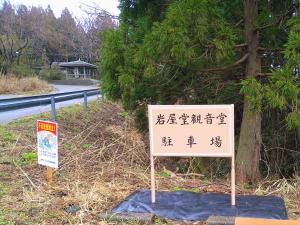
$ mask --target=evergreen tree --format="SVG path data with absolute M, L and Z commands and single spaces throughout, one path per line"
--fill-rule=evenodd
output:
M 150 1 L 120 0 L 121 20 L 119 28 L 103 33 L 104 43 L 101 49 L 100 65 L 103 83 L 103 92 L 113 99 L 121 99 L 125 108 L 135 111 L 137 121 L 145 121 L 146 104 L 209 104 L 216 103 L 221 104 L 236 103 L 237 130 L 239 137 L 237 152 L 237 177 L 239 182 L 256 182 L 260 177 L 259 163 L 261 158 L 262 132 L 262 111 L 283 105 L 291 105 L 295 108 L 299 108 L 298 77 L 299 54 L 295 50 L 299 40 L 294 33 L 299 31 L 298 25 L 288 26 L 289 19 L 296 21 L 295 13 L 299 7 L 297 1 L 269 0 L 258 1 L 254 0 L 211 1 L 201 0 Z M 299 124 L 299 111 L 292 110 L 287 116 L 289 124 Z M 292 59 L 298 63 L 289 63 Z M 287 47 L 284 55 L 283 50 Z M 298 22 L 289 22 L 294 24 Z

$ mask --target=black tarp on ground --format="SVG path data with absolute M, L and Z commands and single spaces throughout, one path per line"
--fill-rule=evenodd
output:
M 197 193 L 185 191 L 165 192 L 156 192 L 156 202 L 155 206 L 152 206 L 151 201 L 151 194 L 150 190 L 141 190 L 135 192 L 129 196 L 122 202 L 113 208 L 112 212 L 117 213 L 123 212 L 152 213 L 159 217 L 180 220 L 206 220 L 210 216 L 230 216 L 251 217 L 275 219 L 288 219 L 287 214 L 283 199 L 276 196 L 263 196 L 245 195 L 247 196 L 240 195 L 236 197 L 236 207 L 231 207 L 231 199 L 230 195 L 217 193 Z

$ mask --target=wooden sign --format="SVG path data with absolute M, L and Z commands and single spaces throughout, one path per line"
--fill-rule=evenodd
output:
M 198 156 L 221 157 L 232 157 L 234 148 L 233 119 L 234 121 L 233 105 L 211 106 L 183 106 L 179 105 L 175 106 L 163 106 L 151 105 L 149 108 L 151 153 L 155 156 Z
M 37 138 L 38 160 L 38 164 L 42 165 L 47 166 L 47 179 L 50 184 L 52 181 L 53 172 L 53 168 L 58 168 L 58 136 L 57 138 L 58 130 L 58 126 L 56 122 L 45 121 L 37 120 Z
M 148 108 L 149 122 L 150 144 L 152 176 L 152 202 L 155 202 L 154 160 L 153 156 L 164 156 L 219 157 L 230 157 L 232 161 L 232 205 L 235 205 L 235 182 L 234 159 L 234 105 L 149 105 Z

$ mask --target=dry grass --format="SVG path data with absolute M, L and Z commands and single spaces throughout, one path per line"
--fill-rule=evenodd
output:
M 4 76 L 0 76 L 0 94 L 11 94 L 29 92 L 37 92 L 42 91 L 49 90 L 50 87 L 49 87 L 47 82 L 40 79 L 34 76 L 30 77 L 19 78 L 12 75 L 8 75 Z
M 96 223 L 96 213 L 111 208 L 129 194 L 140 187 L 148 187 L 149 181 L 147 167 L 149 158 L 142 138 L 138 132 L 132 128 L 130 119 L 121 116 L 122 109 L 118 105 L 93 103 L 90 108 L 88 113 L 83 113 L 81 105 L 58 111 L 58 120 L 60 128 L 60 167 L 55 173 L 55 182 L 50 186 L 45 183 L 45 168 L 34 163 L 22 163 L 22 153 L 35 151 L 35 135 L 34 120 L 30 119 L 9 125 L 9 130 L 4 131 L 15 134 L 13 138 L 6 134 L 7 140 L 0 139 L 0 143 L 3 147 L 0 151 L 0 171 L 7 171 L 0 178 L 0 190 L 1 184 L 9 189 L 0 203 L 0 207 L 3 211 L 5 221 L 11 221 L 23 223 L 63 224 Z M 70 204 L 78 204 L 82 210 L 74 214 L 67 213 L 62 209 Z
M 17 224 L 108 224 L 108 220 L 100 222 L 97 216 L 98 212 L 109 210 L 131 193 L 139 189 L 150 187 L 149 155 L 148 147 L 143 140 L 144 138 L 133 128 L 131 119 L 122 112 L 122 108 L 116 104 L 95 102 L 90 105 L 88 113 L 83 111 L 81 105 L 74 106 L 58 111 L 57 119 L 59 124 L 60 143 L 59 154 L 60 168 L 55 171 L 54 181 L 53 185 L 47 185 L 45 177 L 45 167 L 39 165 L 35 162 L 23 162 L 22 153 L 36 151 L 35 119 L 47 119 L 51 115 L 45 114 L 20 120 L 7 126 L 0 131 L 0 223 L 7 224 L 10 220 Z M 230 182 L 222 180 L 211 182 L 205 181 L 194 174 L 182 175 L 158 168 L 156 178 L 158 190 L 169 190 L 184 189 L 197 191 L 230 192 Z M 63 208 L 73 204 L 80 205 L 80 210 L 75 213 L 67 213 Z M 191 222 L 160 221 L 155 224 L 204 224 L 201 222 Z M 236 192 L 250 194 L 255 190 L 238 188 Z M 122 223 L 134 225 L 138 223 Z M 168 173 L 172 176 L 162 175 Z
M 261 182 L 255 192 L 256 194 L 267 195 L 278 195 L 282 197 L 284 199 L 286 207 L 287 207 L 288 213 L 290 219 L 299 219 L 300 215 L 300 177 L 296 177 L 298 178 L 286 180 L 285 178 L 273 180 L 268 180 Z

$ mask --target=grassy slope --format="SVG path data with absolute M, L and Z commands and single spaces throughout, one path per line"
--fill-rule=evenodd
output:
M 59 135 L 59 157 L 60 167 L 55 173 L 53 185 L 47 185 L 45 178 L 45 167 L 37 165 L 35 156 L 36 148 L 35 119 L 50 119 L 50 113 L 34 116 L 18 120 L 0 128 L 0 224 L 80 224 L 99 224 L 96 214 L 101 211 L 109 210 L 130 193 L 140 188 L 150 188 L 148 152 L 140 134 L 133 127 L 130 118 L 117 104 L 93 102 L 86 114 L 82 109 L 82 105 L 67 107 L 58 111 Z M 174 190 L 185 189 L 195 191 L 215 191 L 230 192 L 228 181 L 216 181 L 212 183 L 205 179 L 201 179 L 197 176 L 182 176 L 166 170 L 160 170 L 157 174 L 157 185 L 159 190 Z M 299 194 L 296 198 L 295 191 L 285 192 L 286 200 L 289 204 L 290 216 L 295 217 L 300 214 L 293 214 L 293 211 L 298 212 Z M 75 213 L 68 213 L 64 211 L 65 207 L 72 204 L 78 204 L 82 209 Z M 292 186 L 288 183 L 280 184 L 283 189 L 276 193 L 282 193 Z M 256 190 L 238 188 L 239 193 L 252 193 Z M 265 187 L 261 186 L 258 191 L 264 193 Z M 165 224 L 162 222 L 157 220 L 156 224 Z M 279 189 L 277 184 L 272 190 Z M 170 224 L 177 224 L 173 220 Z M 273 187 L 269 183 L 267 187 Z
M 42 222 L 46 224 L 77 224 L 81 221 L 92 223 L 96 218 L 96 212 L 111 208 L 115 204 L 137 188 L 138 183 L 147 188 L 148 178 L 145 173 L 148 157 L 143 143 L 139 134 L 131 128 L 129 120 L 117 114 L 122 111 L 117 105 L 109 104 L 101 104 L 95 102 L 90 105 L 89 113 L 85 113 L 82 109 L 82 105 L 76 105 L 59 110 L 57 116 L 59 125 L 60 141 L 59 153 L 60 169 L 55 172 L 54 183 L 50 186 L 45 183 L 45 167 L 37 165 L 36 160 L 27 156 L 36 151 L 35 124 L 35 119 L 50 119 L 49 113 L 18 120 L 0 128 L 0 171 L 0 223 L 6 224 L 9 222 L 38 224 Z M 70 204 L 79 204 L 81 208 L 80 212 L 72 214 L 66 212 L 62 209 Z M 130 153 L 135 150 L 135 154 Z

